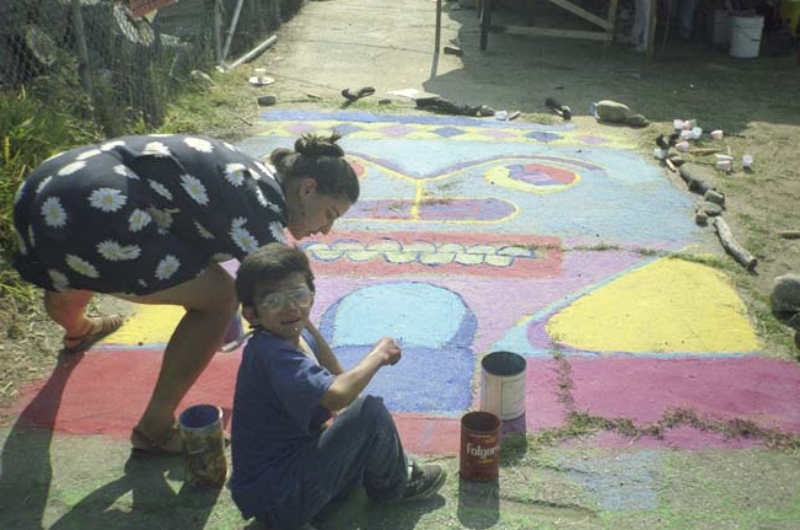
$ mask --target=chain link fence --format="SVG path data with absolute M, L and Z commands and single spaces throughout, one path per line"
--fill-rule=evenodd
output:
M 98 122 L 108 136 L 121 134 L 127 125 L 140 120 L 150 127 L 158 127 L 163 121 L 167 101 L 187 79 L 191 71 L 209 69 L 249 50 L 300 9 L 301 0 L 84 0 L 0 0 L 0 86 L 5 89 L 24 89 L 47 101 L 71 105 L 75 111 Z

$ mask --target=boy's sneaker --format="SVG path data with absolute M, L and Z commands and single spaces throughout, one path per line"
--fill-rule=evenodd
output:
M 410 476 L 406 486 L 405 492 L 398 502 L 410 502 L 425 499 L 430 497 L 440 490 L 444 484 L 447 476 L 446 472 L 439 464 L 431 464 L 421 465 L 415 462 L 411 466 Z

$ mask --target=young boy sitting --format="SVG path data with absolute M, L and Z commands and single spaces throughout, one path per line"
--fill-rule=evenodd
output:
M 344 372 L 329 346 L 309 320 L 314 298 L 313 274 L 307 257 L 300 249 L 273 242 L 248 255 L 241 264 L 236 279 L 236 292 L 242 304 L 242 314 L 255 330 L 244 350 L 236 381 L 231 438 L 233 469 L 230 485 L 233 498 L 245 519 L 255 517 L 269 528 L 309 528 L 309 523 L 329 502 L 342 500 L 356 485 L 363 484 L 368 496 L 377 502 L 410 501 L 430 497 L 444 485 L 446 473 L 439 465 L 409 465 L 392 418 L 380 397 L 358 396 L 381 367 L 397 364 L 401 357 L 401 349 L 393 339 L 384 338 L 352 369 Z M 328 427 L 327 422 L 336 411 L 341 411 Z

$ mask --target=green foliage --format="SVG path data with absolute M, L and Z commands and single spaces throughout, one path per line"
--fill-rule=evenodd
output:
M 0 140 L 1 144 L 0 161 L 0 246 L 7 261 L 16 246 L 13 224 L 13 211 L 14 197 L 19 186 L 29 173 L 43 161 L 50 156 L 87 140 L 92 135 L 76 119 L 45 104 L 39 99 L 28 94 L 25 90 L 0 92 Z M 7 279 L 4 275 L 2 287 L 8 288 Z

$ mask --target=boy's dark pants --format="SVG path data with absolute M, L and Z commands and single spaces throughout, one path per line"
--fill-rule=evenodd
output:
M 269 527 L 284 529 L 297 528 L 309 521 L 333 499 L 340 499 L 360 483 L 364 485 L 367 495 L 376 501 L 385 502 L 399 498 L 403 493 L 407 479 L 407 461 L 393 420 L 380 397 L 366 396 L 357 399 L 323 432 L 316 442 L 304 448 L 296 456 L 296 484 L 293 490 L 284 492 L 286 496 L 270 504 L 265 514 L 257 519 Z

